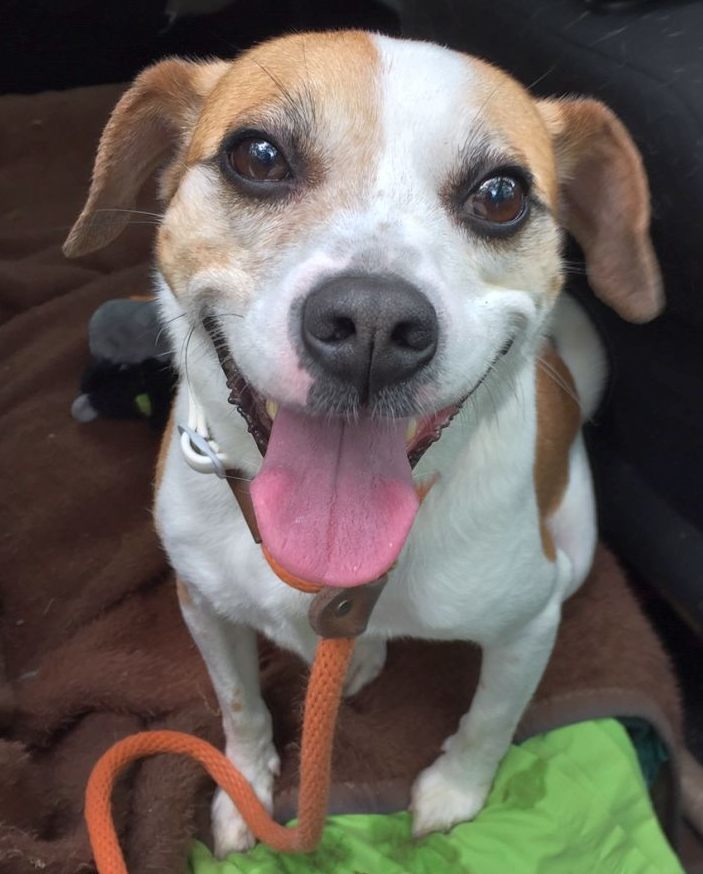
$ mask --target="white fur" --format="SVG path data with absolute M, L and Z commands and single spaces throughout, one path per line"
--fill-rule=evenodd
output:
M 585 422 L 595 414 L 602 398 L 608 371 L 606 351 L 595 327 L 579 304 L 569 294 L 562 294 L 557 302 L 552 313 L 550 334 L 555 340 L 561 356 L 574 377 L 578 396 L 582 411 L 582 418 Z
M 438 186 L 481 113 L 482 99 L 472 99 L 472 73 L 464 58 L 433 46 L 379 39 L 382 144 L 369 186 L 355 202 L 340 195 L 344 207 L 325 217 L 324 227 L 305 226 L 294 245 L 273 253 L 253 292 L 234 253 L 231 266 L 196 275 L 176 299 L 163 279 L 159 279 L 160 300 L 181 361 L 190 325 L 196 325 L 183 374 L 200 400 L 217 443 L 251 477 L 261 462 L 237 412 L 227 405 L 224 379 L 195 317 L 199 289 L 216 290 L 221 311 L 236 310 L 238 315 L 224 322 L 227 338 L 242 371 L 259 392 L 283 402 L 304 403 L 308 383 L 289 340 L 288 317 L 291 305 L 323 278 L 358 263 L 408 278 L 428 296 L 437 309 L 442 337 L 435 376 L 423 402 L 435 411 L 471 390 L 510 333 L 519 328 L 514 347 L 419 464 L 416 477 L 437 476 L 359 646 L 348 682 L 351 693 L 381 670 L 386 640 L 396 637 L 476 641 L 484 650 L 481 680 L 474 702 L 439 758 L 416 779 L 412 803 L 415 834 L 423 834 L 473 817 L 482 807 L 497 767 L 550 656 L 563 600 L 583 581 L 591 562 L 596 537 L 590 476 L 581 440 L 573 446 L 569 484 L 561 506 L 550 522 L 557 549 L 556 561 L 547 560 L 542 548 L 533 476 L 536 438 L 535 359 L 549 315 L 549 283 L 558 272 L 558 228 L 545 219 L 542 254 L 514 264 L 509 246 L 499 255 L 484 246 L 471 246 L 441 205 Z M 307 620 L 308 597 L 280 583 L 256 546 L 225 483 L 190 470 L 173 439 L 156 503 L 157 525 L 174 568 L 192 595 L 183 613 L 209 669 L 223 712 L 228 754 L 250 779 L 262 800 L 269 806 L 278 761 L 272 746 L 270 721 L 258 689 L 253 628 L 310 661 L 316 641 Z M 219 853 L 250 846 L 251 836 L 228 800 L 217 796 L 213 821 Z M 186 174 L 191 198 L 206 198 L 217 229 L 229 222 L 212 188 L 211 170 L 196 165 Z M 590 410 L 596 393 L 587 388 L 596 357 L 584 346 L 576 356 L 563 349 Z M 581 316 L 565 310 L 554 323 L 558 340 L 571 337 Z M 187 420 L 183 390 L 175 401 L 175 422 Z M 197 208 L 181 198 L 175 208 L 197 216 Z M 333 183 L 343 189 L 343 175 Z

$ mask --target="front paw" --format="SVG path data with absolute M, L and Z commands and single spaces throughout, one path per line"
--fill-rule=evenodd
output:
M 484 806 L 491 787 L 490 781 L 472 779 L 471 769 L 466 762 L 445 753 L 417 777 L 412 789 L 411 804 L 414 837 L 421 837 L 436 831 L 447 831 L 457 824 L 474 819 Z
M 243 852 L 254 846 L 256 839 L 239 812 L 226 793 L 218 787 L 213 800 L 211 817 L 215 857 L 221 859 L 234 852 Z M 243 768 L 238 762 L 234 763 L 251 784 L 255 794 L 270 813 L 273 806 L 273 780 L 280 770 L 280 760 L 272 744 L 255 764 Z

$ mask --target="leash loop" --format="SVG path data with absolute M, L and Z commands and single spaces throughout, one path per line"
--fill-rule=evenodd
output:
M 126 765 L 138 758 L 164 753 L 187 755 L 197 760 L 231 799 L 255 836 L 278 852 L 305 853 L 315 849 L 322 835 L 329 793 L 333 736 L 345 676 L 355 642 L 353 638 L 321 639 L 318 644 L 305 699 L 301 747 L 298 825 L 292 828 L 276 823 L 255 794 L 250 784 L 225 755 L 206 741 L 188 734 L 168 730 L 137 733 L 116 743 L 99 759 L 92 772 L 87 786 L 85 816 L 98 874 L 128 874 L 111 815 L 111 796 L 116 778 Z

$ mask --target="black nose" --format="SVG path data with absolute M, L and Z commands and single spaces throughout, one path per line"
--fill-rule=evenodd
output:
M 302 335 L 305 346 L 312 358 L 328 373 L 356 387 L 363 403 L 382 388 L 407 380 L 415 374 L 433 358 L 437 347 L 438 325 L 435 309 L 427 298 L 411 284 L 396 277 L 369 275 L 345 275 L 329 280 L 311 292 L 305 301 L 302 316 Z

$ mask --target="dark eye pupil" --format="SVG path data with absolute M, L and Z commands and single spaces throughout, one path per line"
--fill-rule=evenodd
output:
M 488 180 L 484 185 L 484 196 L 495 207 L 500 208 L 505 202 L 515 198 L 517 185 L 515 180 L 505 177 Z
M 244 178 L 256 181 L 275 182 L 287 178 L 289 174 L 288 164 L 277 147 L 267 140 L 251 137 L 243 140 L 236 145 L 230 154 L 230 159 L 233 169 Z
M 516 220 L 522 214 L 525 204 L 525 195 L 522 185 L 517 179 L 507 176 L 498 176 L 486 180 L 480 184 L 477 190 L 468 197 L 466 203 L 466 209 L 469 215 L 484 221 L 496 224 L 505 224 Z
M 249 151 L 250 161 L 253 163 L 258 163 L 267 169 L 271 168 L 279 158 L 279 152 L 272 144 L 266 141 L 259 141 L 255 140 L 250 142 Z

